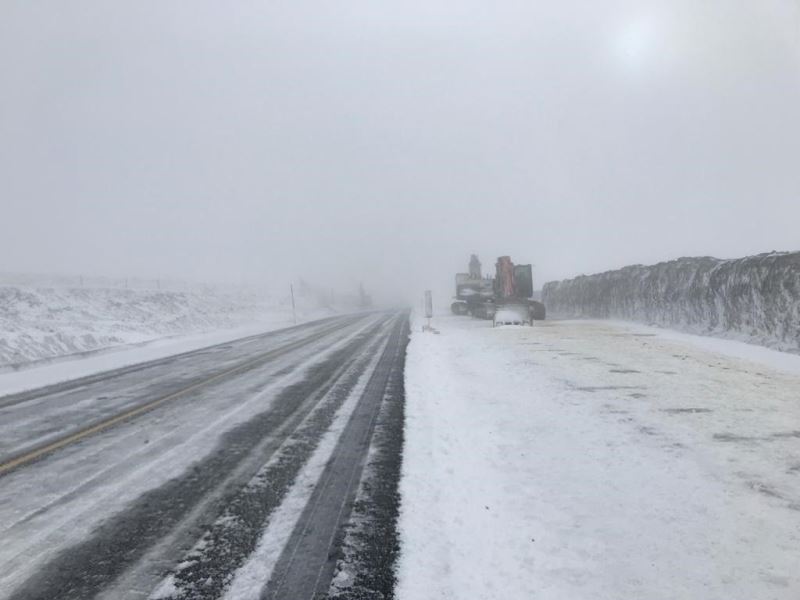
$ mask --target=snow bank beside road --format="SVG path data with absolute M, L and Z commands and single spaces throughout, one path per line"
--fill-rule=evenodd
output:
M 88 356 L 43 363 L 23 369 L 0 372 L 0 397 L 129 366 L 156 360 L 264 333 L 287 326 L 285 319 L 279 319 L 272 323 L 264 321 L 250 326 L 207 333 L 161 339 L 133 346 L 120 346 Z
M 34 362 L 170 337 L 251 326 L 261 323 L 291 325 L 291 307 L 280 299 L 255 291 L 239 289 L 211 289 L 204 291 L 163 291 L 86 287 L 0 286 L 0 369 L 28 365 Z
M 796 557 L 800 555 L 800 438 L 798 434 L 800 377 L 696 347 L 683 340 L 663 339 L 648 329 L 594 322 L 546 322 L 531 328 L 491 328 L 484 322 L 449 316 L 435 321 L 441 335 L 414 333 L 408 352 L 406 383 L 406 441 L 401 489 L 401 553 L 398 593 L 400 600 L 444 599 L 671 600 L 796 599 L 800 594 Z
M 565 318 L 604 318 L 623 319 L 681 329 L 692 332 L 739 339 L 785 350 L 800 351 L 800 252 L 767 254 L 734 260 L 721 260 L 708 257 L 698 258 L 684 258 L 651 266 L 634 265 L 618 270 L 546 284 L 542 291 L 549 314 Z

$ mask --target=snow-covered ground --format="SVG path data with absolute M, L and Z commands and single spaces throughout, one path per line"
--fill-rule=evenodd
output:
M 267 320 L 257 322 L 252 325 L 198 334 L 164 338 L 138 344 L 113 347 L 89 355 L 69 356 L 56 360 L 34 364 L 29 367 L 16 370 L 0 371 L 0 397 L 11 394 L 84 377 L 111 370 L 151 361 L 224 343 L 290 326 L 282 315 L 276 315 L 276 319 L 271 322 Z
M 708 600 L 797 599 L 800 592 L 800 357 L 722 340 L 714 340 L 633 325 L 591 321 L 548 321 L 532 327 L 491 328 L 490 323 L 459 317 L 433 319 L 441 334 L 421 333 L 417 323 L 409 348 L 406 376 L 407 408 L 400 525 L 402 546 L 398 593 L 400 600 L 443 599 L 687 599 Z
M 35 285 L 0 285 L 0 395 L 80 377 L 94 373 L 155 359 L 292 325 L 294 321 L 289 299 L 256 289 L 236 288 L 200 288 L 182 291 L 101 287 L 49 287 L 40 282 Z M 298 321 L 302 323 L 353 309 L 346 307 L 333 308 L 320 305 L 313 298 L 297 297 Z
M 291 324 L 292 314 L 288 298 L 278 297 L 257 289 L 233 288 L 213 288 L 180 291 L 82 287 L 12 286 L 0 284 L 0 368 L 24 366 L 33 362 L 169 337 L 250 326 L 261 322 Z M 318 306 L 299 298 L 300 317 L 309 312 L 319 313 Z

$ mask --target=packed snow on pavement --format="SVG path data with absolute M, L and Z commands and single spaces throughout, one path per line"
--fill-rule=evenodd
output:
M 441 334 L 422 333 L 418 322 L 409 347 L 406 377 L 407 408 L 400 525 L 402 549 L 398 573 L 398 597 L 402 600 L 427 598 L 536 599 L 795 599 L 800 597 L 800 440 L 800 357 L 733 342 L 712 340 L 634 325 L 597 321 L 546 321 L 531 327 L 492 328 L 490 322 L 445 316 L 433 320 Z

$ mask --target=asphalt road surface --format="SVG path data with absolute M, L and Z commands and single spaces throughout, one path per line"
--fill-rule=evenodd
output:
M 391 312 L 336 317 L 0 399 L 0 599 L 157 598 L 317 598 L 326 596 L 354 501 L 382 406 L 387 402 L 390 374 L 402 373 L 408 332 L 407 313 Z

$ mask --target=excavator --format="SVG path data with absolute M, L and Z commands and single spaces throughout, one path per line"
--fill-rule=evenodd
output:
M 514 265 L 509 256 L 502 256 L 497 259 L 494 277 L 482 276 L 481 263 L 477 255 L 473 254 L 470 259 L 468 273 L 456 273 L 456 293 L 455 300 L 451 305 L 451 313 L 458 315 L 470 315 L 476 318 L 491 319 L 497 324 L 525 323 L 530 324 L 536 320 L 545 320 L 546 310 L 544 304 L 533 299 L 532 265 Z

